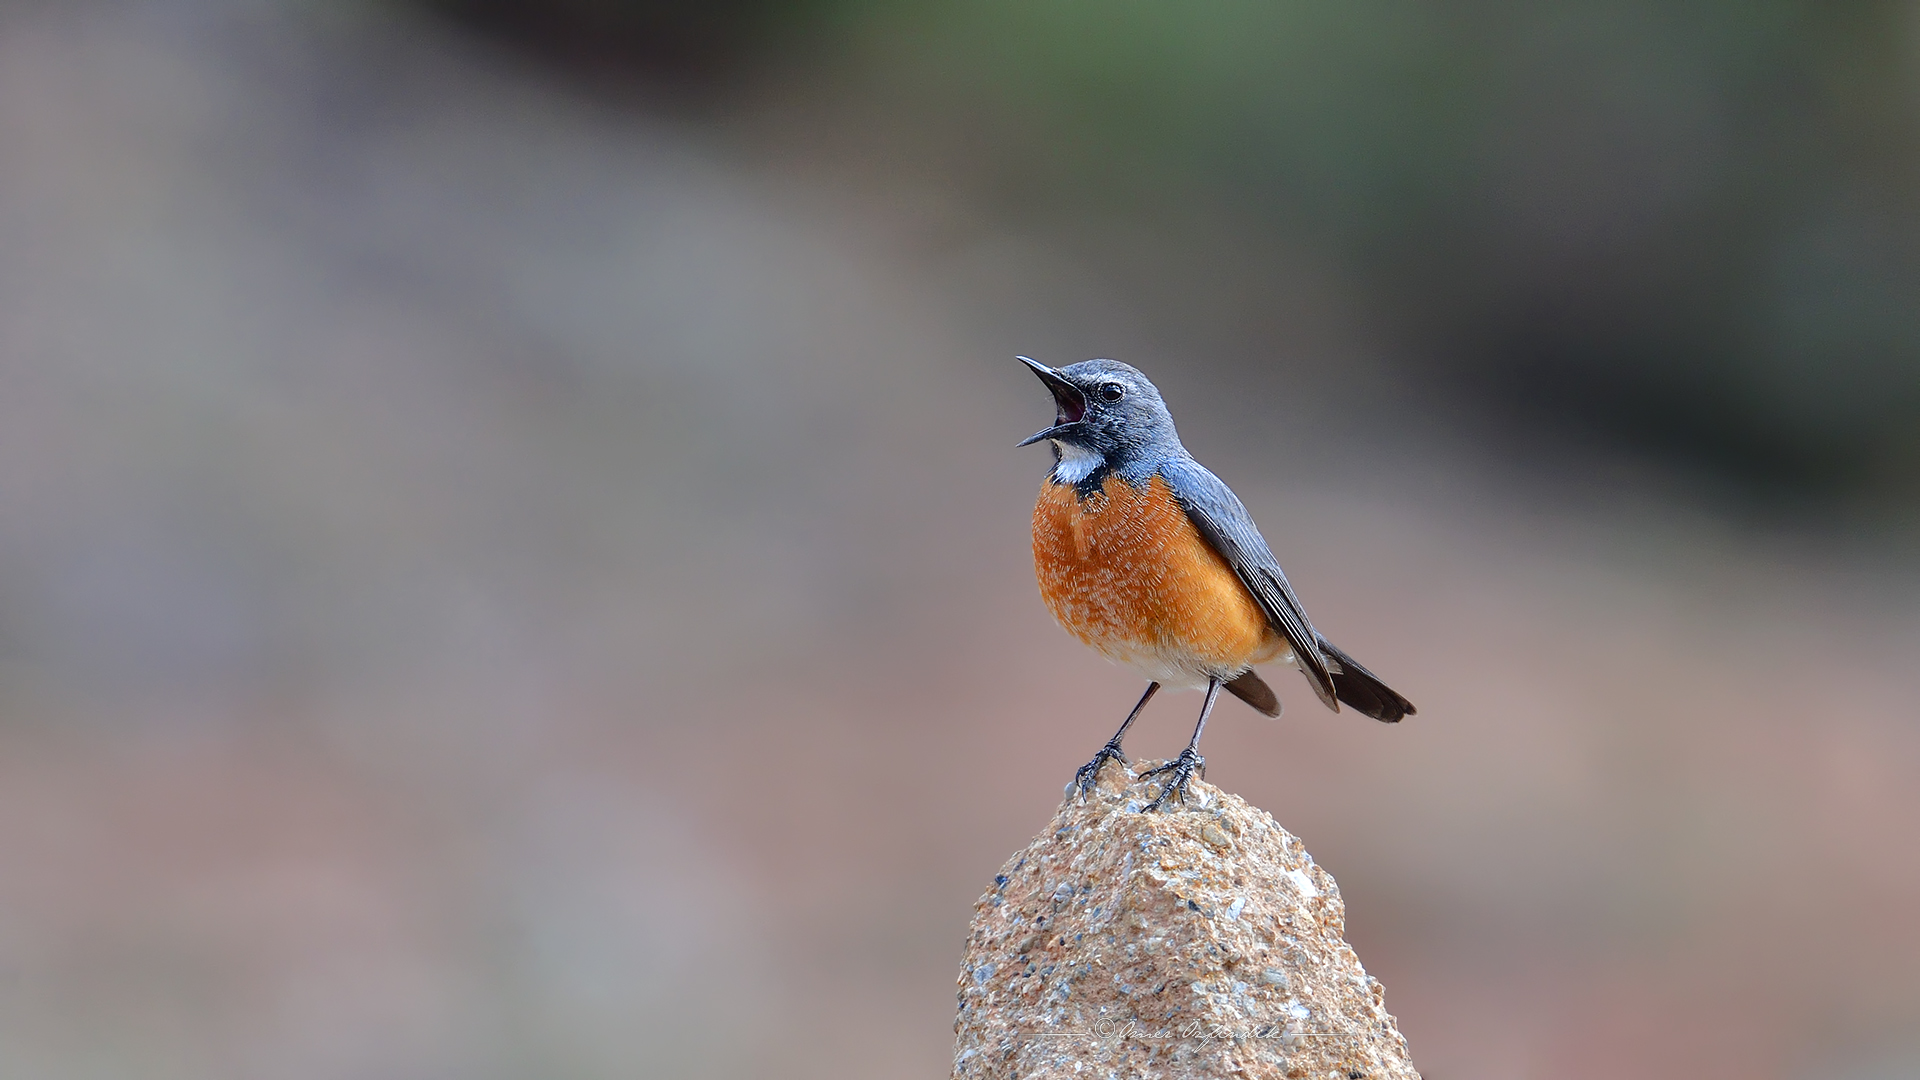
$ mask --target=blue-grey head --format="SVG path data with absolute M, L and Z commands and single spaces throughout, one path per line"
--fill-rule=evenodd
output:
M 1023 446 L 1044 440 L 1050 441 L 1056 453 L 1055 479 L 1074 484 L 1105 468 L 1124 473 L 1137 464 L 1156 468 L 1160 459 L 1181 449 L 1173 421 L 1157 389 L 1140 371 L 1127 364 L 1107 359 L 1093 359 L 1056 369 L 1019 357 L 1045 384 L 1054 397 L 1057 409 L 1055 424 L 1018 444 Z

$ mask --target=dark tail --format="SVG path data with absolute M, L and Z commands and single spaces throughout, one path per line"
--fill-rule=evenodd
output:
M 1339 701 L 1377 720 L 1392 723 L 1414 714 L 1418 711 L 1409 700 L 1384 684 L 1378 677 L 1323 637 L 1318 637 L 1318 644 L 1323 654 L 1339 666 L 1329 665 L 1336 695 Z
M 1225 685 L 1227 690 L 1255 709 L 1270 717 L 1281 716 L 1282 706 L 1273 690 L 1254 672 L 1249 670 Z

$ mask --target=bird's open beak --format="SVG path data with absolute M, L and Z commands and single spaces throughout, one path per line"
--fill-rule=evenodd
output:
M 1056 422 L 1054 426 L 1036 433 L 1021 442 L 1018 446 L 1026 446 L 1061 434 L 1063 429 L 1080 422 L 1085 415 L 1087 403 L 1083 392 L 1057 374 L 1050 368 L 1024 356 L 1019 356 L 1019 360 L 1026 364 L 1048 388 L 1055 398 L 1057 409 Z

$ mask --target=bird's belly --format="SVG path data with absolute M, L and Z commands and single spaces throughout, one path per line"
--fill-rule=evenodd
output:
M 1203 685 L 1210 677 L 1230 677 L 1286 651 L 1285 639 L 1268 625 L 1263 612 L 1223 559 L 1201 536 L 1158 475 L 1138 488 L 1118 477 L 1109 476 L 1099 490 L 1082 499 L 1073 486 L 1046 482 L 1036 503 L 1033 525 L 1035 568 L 1043 600 L 1063 627 L 1111 660 L 1129 665 L 1150 678 L 1173 687 Z

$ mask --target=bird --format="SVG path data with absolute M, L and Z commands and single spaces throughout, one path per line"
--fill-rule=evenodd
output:
M 1138 368 L 1112 359 L 1091 359 L 1055 369 L 1020 356 L 1055 399 L 1055 423 L 1017 444 L 1050 443 L 1055 460 L 1035 503 L 1031 533 L 1036 576 L 1044 603 L 1063 628 L 1105 657 L 1145 675 L 1148 687 L 1111 739 L 1074 776 L 1082 797 L 1094 789 L 1103 765 L 1113 760 L 1130 769 L 1121 741 L 1159 689 L 1206 689 L 1190 742 L 1178 758 L 1142 775 L 1170 774 L 1146 812 L 1163 810 L 1172 799 L 1185 804 L 1190 778 L 1206 769 L 1198 744 L 1222 688 L 1269 717 L 1281 715 L 1279 698 L 1253 668 L 1275 660 L 1300 670 L 1321 702 L 1337 713 L 1342 702 L 1367 716 L 1390 724 L 1417 713 L 1413 704 L 1317 631 L 1240 498 L 1184 448 L 1158 389 Z

